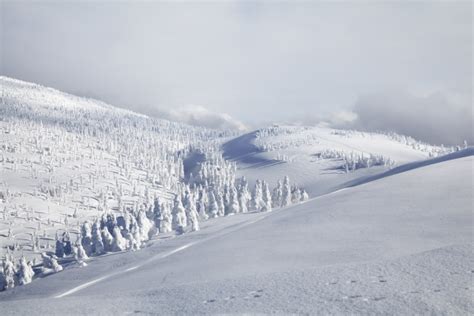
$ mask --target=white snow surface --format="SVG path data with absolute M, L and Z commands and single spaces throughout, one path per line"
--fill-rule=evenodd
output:
M 206 222 L 200 232 L 169 239 L 163 238 L 151 242 L 147 248 L 140 252 L 111 255 L 94 260 L 85 268 L 72 269 L 0 294 L 0 311 L 8 315 L 33 313 L 48 314 L 129 314 L 133 313 L 156 314 L 274 313 L 321 314 L 471 314 L 474 310 L 472 298 L 474 257 L 472 251 L 472 177 L 473 149 L 466 149 L 454 159 L 421 165 L 414 169 L 321 196 L 302 204 L 268 213 L 239 215 Z
M 246 176 L 252 184 L 257 179 L 267 180 L 272 186 L 288 174 L 291 182 L 307 189 L 312 198 L 308 201 L 270 212 L 241 214 L 203 221 L 198 232 L 158 234 L 139 251 L 109 253 L 86 261 L 88 266 L 70 265 L 62 271 L 0 293 L 0 315 L 101 315 L 154 314 L 164 315 L 231 314 L 439 314 L 466 315 L 474 313 L 473 292 L 474 263 L 472 231 L 473 223 L 473 147 L 435 158 L 428 158 L 451 150 L 419 143 L 406 137 L 314 127 L 279 126 L 261 129 L 228 141 L 221 147 L 225 156 L 237 163 L 237 174 Z M 75 239 L 81 222 L 102 215 L 101 203 L 115 211 L 118 207 L 116 187 L 120 187 L 124 205 L 132 205 L 146 193 L 170 199 L 179 177 L 175 153 L 203 143 L 218 147 L 227 136 L 223 133 L 155 119 L 111 106 L 99 101 L 77 97 L 49 88 L 0 76 L 2 99 L 0 114 L 0 194 L 9 190 L 8 198 L 0 200 L 0 213 L 6 206 L 8 219 L 0 218 L 0 256 L 13 242 L 21 247 L 14 253 L 32 257 L 49 250 L 57 230 L 68 229 Z M 395 161 L 395 165 L 364 168 L 347 173 L 341 169 L 341 159 L 320 156 L 327 150 L 359 155 L 380 155 Z M 40 190 L 45 187 L 61 189 L 62 197 L 50 197 Z M 41 237 L 39 250 L 28 249 L 33 232 Z M 7 236 L 10 227 L 14 236 Z

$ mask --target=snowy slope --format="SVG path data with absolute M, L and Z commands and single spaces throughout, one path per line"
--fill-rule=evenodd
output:
M 436 156 L 450 152 L 452 148 L 443 148 L 418 142 L 412 138 L 394 134 L 383 134 L 341 130 L 320 127 L 273 126 L 263 128 L 231 140 L 223 145 L 223 151 L 226 158 L 237 162 L 239 170 L 239 175 L 244 175 L 252 182 L 260 178 L 264 178 L 273 183 L 287 175 L 295 182 L 301 186 L 306 188 L 311 197 L 329 192 L 348 181 L 362 177 L 377 174 L 394 166 L 410 162 L 424 160 L 432 156 Z M 365 157 L 382 157 L 388 162 L 384 165 L 375 165 L 368 168 L 361 168 L 354 171 L 346 172 L 343 167 L 343 160 L 339 157 L 332 157 L 334 154 Z
M 203 144 L 211 148 L 214 142 L 218 143 L 225 133 L 152 118 L 106 104 L 100 101 L 78 97 L 35 84 L 0 76 L 1 105 L 0 110 L 0 259 L 11 248 L 14 257 L 24 255 L 29 259 L 38 259 L 41 252 L 53 250 L 56 234 L 68 230 L 71 234 L 74 242 L 78 236 L 79 227 L 85 220 L 99 217 L 108 209 L 119 212 L 125 207 L 137 207 L 144 197 L 151 200 L 157 195 L 169 200 L 176 191 L 176 185 L 184 175 L 181 167 L 191 144 L 198 149 Z M 32 249 L 36 237 L 38 241 L 37 249 Z
M 87 267 L 57 274 L 11 291 L 0 293 L 0 311 L 7 314 L 24 314 L 32 311 L 42 314 L 86 314 L 91 312 L 109 314 L 149 313 L 156 314 L 245 313 L 376 314 L 471 314 L 474 310 L 472 299 L 473 258 L 472 249 L 472 177 L 473 149 L 467 149 L 457 154 L 457 159 L 427 163 L 410 170 L 318 197 L 302 204 L 268 213 L 249 214 L 226 217 L 214 225 L 210 222 L 199 232 L 167 240 L 161 238 L 142 251 L 98 258 Z

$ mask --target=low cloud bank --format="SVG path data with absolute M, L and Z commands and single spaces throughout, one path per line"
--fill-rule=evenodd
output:
M 180 122 L 196 126 L 200 126 L 215 129 L 228 129 L 242 131 L 247 129 L 246 125 L 240 121 L 232 117 L 228 114 L 211 111 L 203 106 L 197 105 L 188 105 L 174 109 L 166 109 L 156 110 L 149 114 L 153 116 L 173 121 Z
M 393 93 L 388 93 L 367 95 L 359 98 L 353 109 L 356 118 L 348 127 L 370 131 L 393 131 L 402 134 L 408 135 L 420 140 L 435 144 L 443 144 L 450 145 L 461 144 L 465 140 L 473 144 L 472 122 L 473 118 L 472 107 L 469 100 L 455 101 L 438 92 L 425 97 L 420 97 L 405 93 Z

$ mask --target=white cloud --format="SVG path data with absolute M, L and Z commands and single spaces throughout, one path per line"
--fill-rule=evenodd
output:
M 462 98 L 435 92 L 426 96 L 417 96 L 402 92 L 390 92 L 363 96 L 358 99 L 353 110 L 357 118 L 348 127 L 372 131 L 392 131 L 411 136 L 417 139 L 436 144 L 460 144 L 465 140 L 472 144 L 474 140 L 472 130 L 473 115 L 471 102 L 468 97 Z
M 197 126 L 201 126 L 214 129 L 228 129 L 242 131 L 246 130 L 247 128 L 243 123 L 226 113 L 214 112 L 203 106 L 190 104 L 190 105 L 183 106 L 175 109 L 164 109 L 153 111 L 152 115 L 161 118 Z

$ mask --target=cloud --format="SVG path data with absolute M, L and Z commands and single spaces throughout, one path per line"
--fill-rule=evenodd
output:
M 392 131 L 411 136 L 420 140 L 435 144 L 444 144 L 449 145 L 460 144 L 466 139 L 471 145 L 473 141 L 472 124 L 473 116 L 470 98 L 464 99 L 440 93 L 434 93 L 427 96 L 417 96 L 402 92 L 390 92 L 367 95 L 360 97 L 354 106 L 353 111 L 357 118 L 351 123 L 347 127 L 371 131 Z
M 245 131 L 247 128 L 243 123 L 227 114 L 212 111 L 203 106 L 190 104 L 190 105 L 183 106 L 175 109 L 167 109 L 153 110 L 149 114 L 156 117 L 178 122 L 182 122 L 187 124 L 215 129 L 228 129 L 241 131 Z

